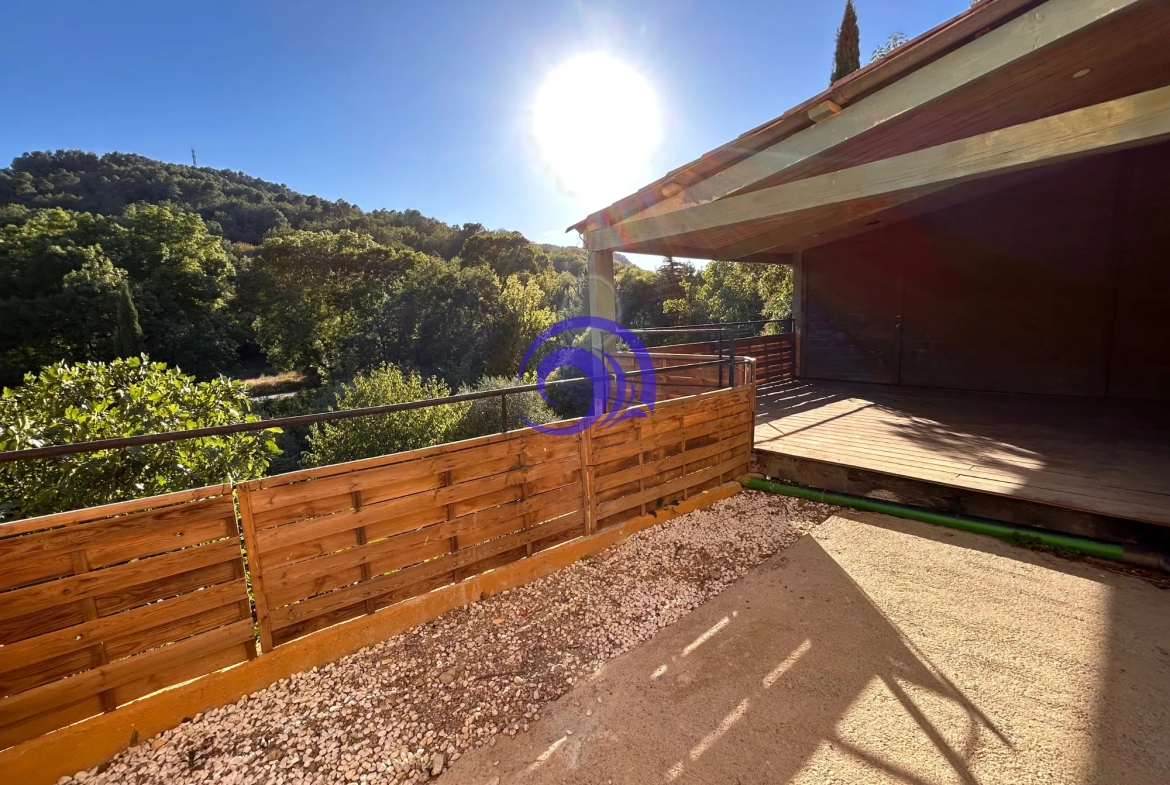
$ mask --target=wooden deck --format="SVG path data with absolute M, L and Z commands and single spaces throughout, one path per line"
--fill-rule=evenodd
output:
M 1103 515 L 1170 525 L 1170 404 L 1045 396 L 999 394 L 800 380 L 759 388 L 755 435 L 755 450 L 770 452 Z

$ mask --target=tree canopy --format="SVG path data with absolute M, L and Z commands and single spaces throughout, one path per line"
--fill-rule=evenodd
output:
M 833 64 L 830 80 L 830 86 L 834 83 L 860 68 L 860 37 L 857 14 L 853 4 L 853 0 L 847 0 L 843 14 L 842 21 L 837 33 Z
M 53 364 L 28 377 L 23 385 L 0 393 L 0 449 L 4 451 L 254 421 L 244 384 L 221 377 L 202 383 L 174 368 L 133 357 L 106 363 Z M 253 433 L 179 441 L 130 449 L 107 450 L 57 458 L 0 464 L 0 518 L 33 516 L 261 476 L 276 449 L 274 432 L 261 431 Z

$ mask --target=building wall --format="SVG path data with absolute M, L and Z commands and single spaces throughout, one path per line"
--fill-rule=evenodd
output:
M 977 199 L 803 252 L 805 278 L 803 372 L 806 377 L 974 390 L 1170 399 L 1170 144 L 1064 165 Z

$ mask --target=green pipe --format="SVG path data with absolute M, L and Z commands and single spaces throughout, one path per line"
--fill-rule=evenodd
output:
M 1068 550 L 1094 557 L 1134 563 L 1166 569 L 1166 559 L 1160 555 L 1129 549 L 1119 543 L 1074 536 L 1030 527 L 1018 526 L 994 520 L 959 514 L 946 513 L 926 508 L 820 489 L 810 488 L 754 477 L 743 476 L 736 479 L 746 488 L 797 497 L 803 499 L 889 515 L 996 537 L 1023 545 L 1042 545 L 1061 550 Z

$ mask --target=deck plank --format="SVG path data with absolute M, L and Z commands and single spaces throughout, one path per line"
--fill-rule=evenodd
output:
M 801 380 L 760 387 L 757 398 L 756 448 L 801 457 L 1092 512 L 1170 525 L 1170 404 L 943 390 Z

